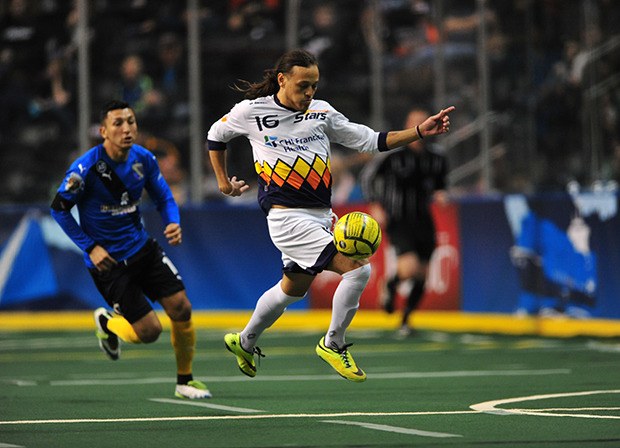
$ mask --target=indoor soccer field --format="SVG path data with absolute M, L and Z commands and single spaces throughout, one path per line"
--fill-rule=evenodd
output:
M 581 447 L 620 447 L 620 340 L 616 338 L 548 338 L 423 330 L 408 339 L 399 339 L 393 330 L 351 330 L 347 338 L 357 363 L 367 371 L 368 381 L 356 384 L 342 379 L 313 353 L 321 333 L 317 331 L 269 330 L 259 342 L 266 357 L 261 359 L 257 378 L 250 379 L 239 373 L 233 357 L 225 350 L 222 338 L 226 330 L 202 330 L 198 330 L 198 350 L 194 366 L 195 376 L 206 382 L 214 396 L 211 400 L 191 401 L 174 398 L 175 365 L 167 330 L 154 345 L 123 346 L 121 361 L 111 362 L 100 352 L 92 330 L 0 332 L 0 447 L 179 447 Z

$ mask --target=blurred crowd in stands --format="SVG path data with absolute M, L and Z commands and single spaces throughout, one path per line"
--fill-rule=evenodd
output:
M 371 124 L 371 49 L 379 48 L 383 55 L 383 129 L 399 128 L 409 107 L 419 105 L 434 110 L 437 50 L 442 34 L 445 65 L 445 104 L 458 106 L 452 122 L 454 130 L 474 122 L 481 112 L 477 37 L 481 20 L 486 26 L 490 79 L 492 189 L 502 192 L 562 191 L 568 182 L 620 181 L 620 32 L 620 3 L 616 0 L 488 0 L 481 14 L 476 0 L 443 0 L 441 21 L 431 0 L 301 0 L 297 41 L 320 60 L 321 78 L 318 94 L 354 121 Z M 0 0 L 0 203 L 47 203 L 71 159 L 86 148 L 78 147 L 77 122 L 78 105 L 77 2 L 66 0 Z M 189 127 L 187 29 L 186 1 L 140 0 L 90 0 L 88 29 L 92 104 L 92 144 L 98 143 L 97 109 L 112 96 L 129 102 L 137 112 L 143 144 L 158 156 L 162 169 L 182 204 L 188 197 Z M 202 97 L 204 129 L 242 99 L 231 87 L 238 79 L 257 80 L 286 48 L 287 0 L 199 0 L 202 65 Z M 334 148 L 335 202 L 358 200 L 357 176 L 365 160 L 341 148 Z M 443 147 L 453 169 L 465 166 L 480 155 L 479 132 Z M 250 181 L 254 176 L 251 153 L 245 141 L 232 142 L 230 171 Z M 452 181 L 453 191 L 480 192 L 480 168 L 475 168 Z M 204 200 L 221 199 L 208 177 L 204 189 Z M 599 153 L 593 154 L 592 141 L 598 141 Z

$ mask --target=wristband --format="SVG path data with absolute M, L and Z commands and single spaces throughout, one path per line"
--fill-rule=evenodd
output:
M 420 140 L 424 139 L 423 138 L 423 137 L 420 130 L 419 125 L 417 125 L 416 128 L 416 132 Z

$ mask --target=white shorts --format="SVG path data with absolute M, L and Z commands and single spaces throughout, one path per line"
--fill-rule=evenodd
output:
M 337 251 L 333 241 L 333 235 L 331 230 L 333 225 L 333 212 L 329 209 L 285 208 L 287 209 L 271 208 L 267 217 L 267 222 L 272 243 L 282 252 L 283 272 L 303 272 L 311 275 L 315 275 L 323 271 L 333 258 Z

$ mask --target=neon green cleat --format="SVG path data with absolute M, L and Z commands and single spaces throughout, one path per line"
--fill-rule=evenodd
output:
M 213 396 L 207 388 L 205 384 L 200 381 L 196 380 L 191 380 L 186 384 L 180 385 L 182 384 L 176 384 L 175 395 L 176 397 L 186 399 L 199 399 L 210 398 Z
M 238 366 L 242 373 L 250 377 L 256 377 L 256 364 L 252 355 L 256 354 L 260 357 L 265 357 L 257 346 L 253 348 L 252 352 L 248 352 L 241 346 L 239 333 L 230 333 L 225 335 L 224 341 L 227 349 L 236 356 Z
M 316 347 L 316 353 L 321 359 L 330 365 L 344 378 L 356 382 L 362 382 L 366 380 L 366 374 L 359 368 L 357 366 L 352 356 L 347 349 L 353 344 L 347 344 L 340 348 L 336 346 L 336 344 L 332 342 L 332 348 L 325 347 L 325 338 L 322 337 Z

